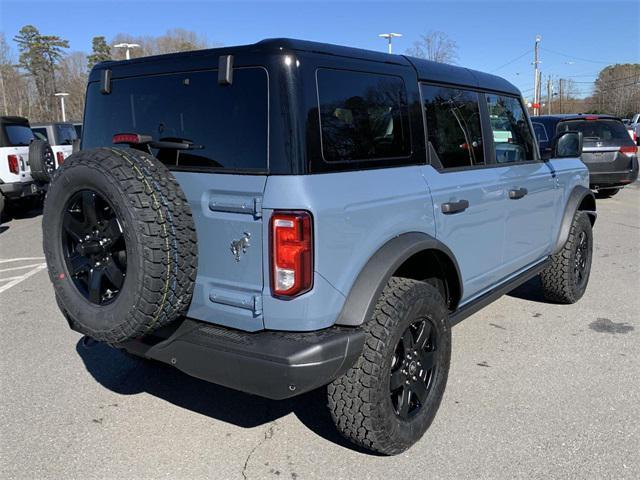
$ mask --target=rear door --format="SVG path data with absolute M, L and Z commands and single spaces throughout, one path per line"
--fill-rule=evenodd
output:
M 118 133 L 136 133 L 150 136 L 157 141 L 163 141 L 166 146 L 152 149 L 152 153 L 172 170 L 191 206 L 198 239 L 198 270 L 193 300 L 188 313 L 188 317 L 249 331 L 262 329 L 263 256 L 262 199 L 268 171 L 269 99 L 268 77 L 265 68 L 234 68 L 232 85 L 220 85 L 217 70 L 211 70 L 125 78 L 118 78 L 118 72 L 114 68 L 111 93 L 101 94 L 99 84 L 93 82 L 88 89 L 83 138 L 83 149 L 112 145 L 112 137 Z M 177 143 L 187 145 L 178 149 L 171 146 Z
M 450 248 L 458 262 L 464 286 L 463 303 L 501 280 L 505 212 L 504 185 L 494 169 L 486 162 L 485 140 L 481 126 L 483 122 L 478 92 L 457 88 L 424 84 L 421 88 L 424 105 L 430 164 L 422 170 L 433 199 L 437 238 Z
M 541 160 L 530 124 L 520 99 L 511 96 L 486 93 L 485 97 L 490 118 L 495 119 L 491 124 L 492 159 L 497 165 L 496 172 L 505 186 L 506 192 L 504 263 L 504 276 L 511 275 L 539 260 L 547 254 L 552 241 L 552 237 L 558 192 L 555 173 L 550 165 Z

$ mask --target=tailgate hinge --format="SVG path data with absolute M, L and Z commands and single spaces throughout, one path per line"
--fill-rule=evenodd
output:
M 258 197 L 254 198 L 254 213 L 253 211 L 254 218 L 259 219 L 257 218 L 262 218 L 262 199 L 261 197 Z

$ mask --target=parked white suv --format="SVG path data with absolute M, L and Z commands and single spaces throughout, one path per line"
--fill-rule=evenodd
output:
M 53 150 L 56 163 L 56 167 L 62 164 L 67 157 L 72 154 L 74 142 L 78 139 L 77 131 L 73 123 L 67 122 L 53 122 L 49 123 L 40 123 L 32 124 L 31 128 L 36 138 L 42 140 L 47 141 Z
M 0 215 L 8 202 L 23 202 L 43 193 L 43 187 L 32 178 L 29 162 L 29 148 L 34 138 L 28 120 L 22 117 L 10 116 L 1 116 L 0 121 Z
M 640 147 L 640 113 L 635 113 L 637 114 L 634 114 L 630 122 L 630 127 L 632 127 L 635 133 L 636 138 L 635 138 L 637 145 L 639 145 Z

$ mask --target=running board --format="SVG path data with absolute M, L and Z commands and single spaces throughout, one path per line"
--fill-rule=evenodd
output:
M 496 300 L 505 294 L 513 290 L 537 275 L 549 264 L 550 258 L 549 258 L 537 264 L 513 278 L 503 283 L 488 291 L 479 297 L 464 305 L 449 316 L 450 325 L 454 326 Z

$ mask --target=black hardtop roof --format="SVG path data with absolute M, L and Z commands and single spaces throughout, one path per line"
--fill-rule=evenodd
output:
M 0 124 L 24 124 L 29 125 L 29 122 L 27 118 L 18 116 L 0 116 Z
M 90 77 L 90 81 L 98 81 L 98 70 L 127 66 L 127 75 L 136 74 L 131 71 L 140 69 L 138 74 L 144 75 L 145 64 L 159 63 L 165 63 L 175 71 L 175 62 L 187 63 L 196 66 L 208 57 L 232 54 L 238 55 L 243 53 L 258 54 L 275 54 L 285 51 L 292 51 L 330 55 L 399 65 L 412 66 L 417 73 L 419 80 L 447 83 L 508 93 L 519 96 L 520 92 L 515 86 L 501 77 L 457 66 L 420 59 L 411 57 L 324 43 L 286 38 L 273 38 L 263 40 L 254 44 L 225 47 L 136 58 L 131 60 L 102 62 L 95 66 Z M 114 78 L 117 78 L 117 72 L 114 72 Z
M 580 113 L 576 114 L 556 114 L 548 115 L 532 116 L 530 121 L 535 122 L 536 120 L 549 121 L 557 121 L 578 120 L 593 119 L 594 117 L 600 119 L 620 120 L 620 118 L 614 115 L 604 114 L 591 114 Z

